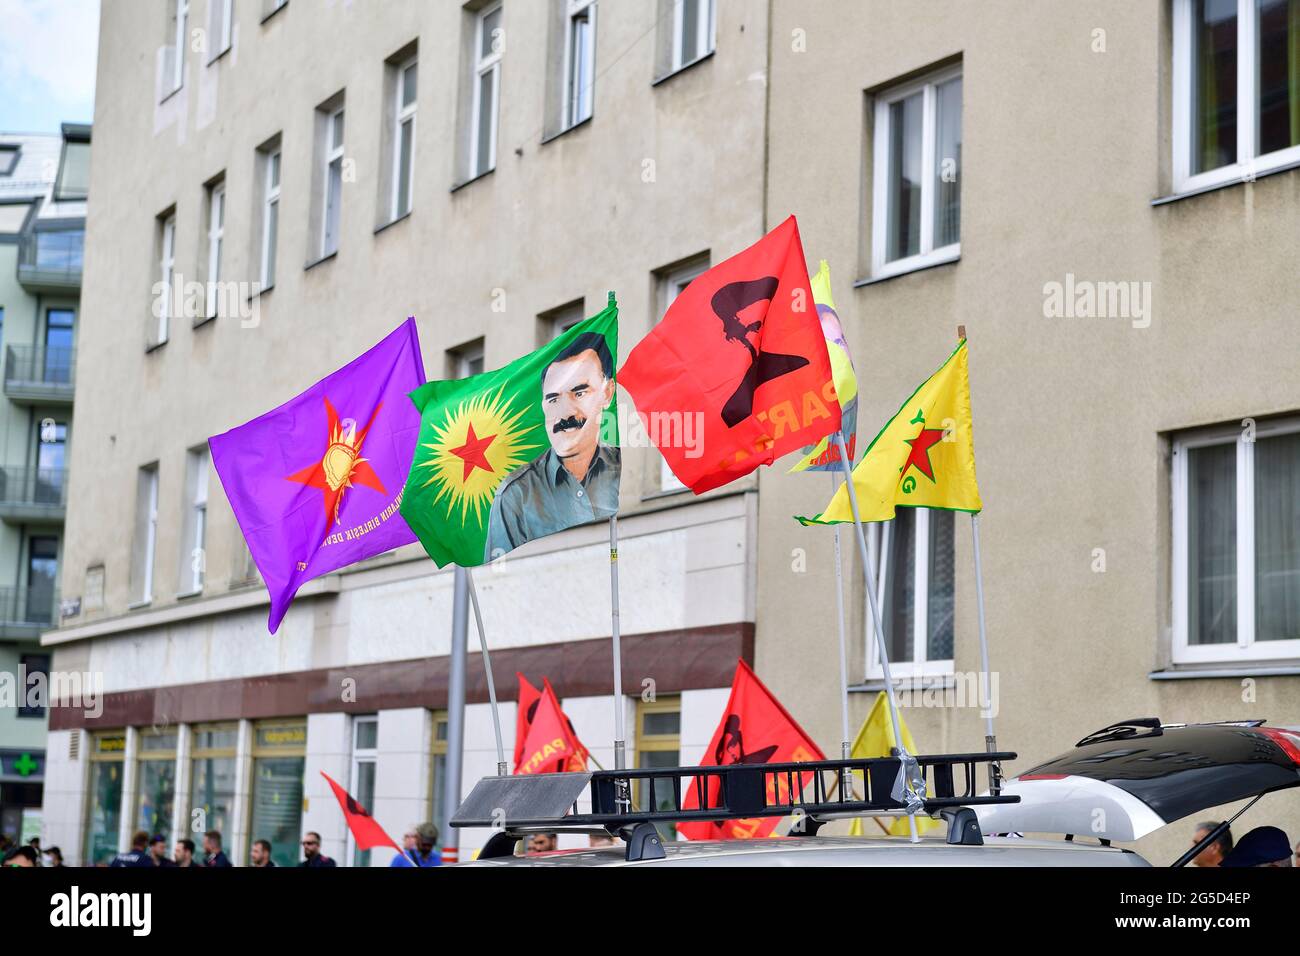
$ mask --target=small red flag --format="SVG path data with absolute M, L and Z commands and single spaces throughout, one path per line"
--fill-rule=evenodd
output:
M 778 763 L 826 759 L 822 752 L 742 659 L 738 664 L 726 709 L 699 766 Z M 692 840 L 760 838 L 770 835 L 779 817 L 763 817 L 713 822 L 693 822 L 677 824 L 678 833 Z M 769 801 L 788 799 L 786 777 L 774 775 L 767 780 Z M 683 798 L 683 809 L 700 809 L 694 780 L 690 780 Z M 721 785 L 719 778 L 710 776 L 707 783 L 708 806 L 716 806 Z M 811 777 L 810 773 L 801 775 L 804 786 L 810 785 Z
M 400 853 L 402 849 L 380 826 L 365 808 L 358 803 L 328 775 L 321 771 L 321 775 L 325 778 L 339 802 L 347 823 L 360 850 L 367 850 L 377 846 L 390 846 Z
M 515 672 L 519 683 L 519 692 L 514 749 L 514 764 L 517 769 L 521 762 L 526 738 L 542 694 L 540 690 L 531 684 L 521 672 Z
M 543 677 L 543 689 L 525 739 L 522 755 L 515 768 L 515 774 L 528 774 L 585 770 L 588 752 L 584 745 L 579 741 L 571 723 L 560 707 L 557 697 L 548 679 Z
M 660 322 L 635 346 L 617 378 L 634 400 L 644 427 L 677 477 L 697 494 L 744 476 L 760 466 L 815 442 L 841 428 L 841 415 L 825 339 L 812 294 L 796 221 L 793 215 L 757 243 L 701 275 L 677 296 Z

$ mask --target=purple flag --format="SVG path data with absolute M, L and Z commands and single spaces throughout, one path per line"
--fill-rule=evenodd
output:
M 209 439 L 213 462 L 254 560 L 272 597 L 268 629 L 274 634 L 298 589 L 308 580 L 417 540 L 398 512 L 420 425 L 420 415 L 406 395 L 426 382 L 415 323 L 413 316 L 370 350 L 287 403 L 243 425 Z

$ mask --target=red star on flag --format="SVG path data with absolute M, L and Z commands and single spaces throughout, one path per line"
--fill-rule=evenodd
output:
M 943 439 L 944 432 L 940 429 L 923 428 L 915 439 L 904 439 L 911 447 L 911 452 L 902 469 L 902 474 L 906 474 L 908 467 L 913 466 L 933 482 L 935 479 L 929 455 L 929 449 Z
M 494 471 L 486 456 L 486 450 L 497 436 L 492 435 L 481 438 L 476 437 L 472 422 L 468 426 L 468 431 L 465 443 L 458 447 L 450 449 L 450 453 L 462 459 L 464 466 L 462 481 L 467 481 L 475 467 L 490 472 Z

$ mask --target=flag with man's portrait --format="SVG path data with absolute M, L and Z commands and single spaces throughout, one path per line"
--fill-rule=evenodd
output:
M 543 347 L 498 369 L 461 379 L 429 382 L 409 394 L 421 418 L 412 465 L 403 494 L 401 514 L 439 568 L 451 562 L 468 568 L 492 561 L 531 540 L 612 515 L 618 511 L 620 455 L 615 398 L 618 309 L 613 297 L 600 314 L 574 325 Z

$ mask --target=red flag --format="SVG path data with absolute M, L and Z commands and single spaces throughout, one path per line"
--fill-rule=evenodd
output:
M 514 766 L 518 767 L 522 758 L 525 741 L 537 707 L 542 695 L 541 691 L 531 684 L 521 672 L 516 672 L 519 685 L 519 692 L 514 749 Z
M 663 318 L 633 350 L 617 378 L 633 399 L 648 434 L 679 479 L 698 494 L 731 481 L 840 429 L 841 419 L 826 343 L 813 299 L 796 220 L 793 215 L 757 243 L 704 273 L 678 295 Z
M 563 712 L 548 679 L 544 677 L 542 692 L 524 742 L 523 753 L 515 768 L 515 774 L 527 774 L 586 770 L 588 751 L 578 739 L 570 721 Z
M 826 759 L 821 751 L 742 659 L 736 671 L 729 700 L 721 721 L 699 766 L 777 763 Z M 780 818 L 763 817 L 712 822 L 693 822 L 678 824 L 677 832 L 688 839 L 743 839 L 769 836 Z M 786 778 L 774 776 L 768 779 L 768 799 L 788 798 Z M 700 809 L 693 779 L 683 797 L 683 809 Z M 709 806 L 716 805 L 721 784 L 717 777 L 709 777 L 707 785 Z M 810 786 L 810 773 L 801 775 L 805 786 Z M 780 787 L 779 793 L 773 793 L 773 787 Z
M 367 850 L 377 846 L 390 846 L 400 853 L 403 849 L 388 836 L 367 810 L 355 801 L 344 789 L 321 770 L 321 775 L 325 778 L 339 802 L 347 823 L 360 850 Z

